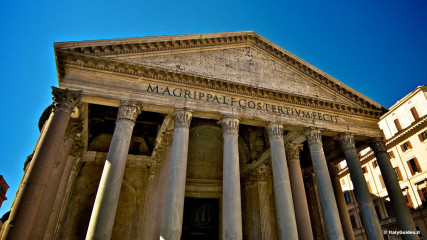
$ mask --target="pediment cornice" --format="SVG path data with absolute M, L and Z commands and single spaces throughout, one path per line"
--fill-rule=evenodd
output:
M 101 71 L 105 71 L 145 78 L 188 85 L 215 90 L 265 99 L 279 101 L 292 104 L 331 111 L 376 119 L 379 119 L 382 110 L 375 106 L 365 103 L 365 106 L 358 107 L 310 97 L 287 93 L 230 81 L 202 76 L 188 73 L 173 71 L 156 67 L 147 66 L 104 57 L 73 52 L 68 50 L 57 49 L 56 53 L 59 78 L 63 78 L 65 73 L 65 66 L 73 66 L 82 68 L 95 69 Z
M 377 109 L 383 111 L 384 107 L 353 89 L 282 48 L 252 31 L 246 31 L 242 32 L 236 32 L 205 34 L 198 34 L 171 36 L 134 38 L 110 40 L 102 40 L 73 42 L 55 43 L 56 52 L 60 49 L 75 53 L 110 58 L 114 56 L 133 55 L 141 53 L 151 53 L 191 49 L 200 49 L 218 46 L 248 45 L 261 50 L 314 81 L 325 88 L 336 93 L 363 108 Z

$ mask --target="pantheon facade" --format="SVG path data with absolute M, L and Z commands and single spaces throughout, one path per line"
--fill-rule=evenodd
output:
M 8 220 L 3 227 L 1 239 L 149 239 L 354 239 L 344 198 L 336 176 L 336 163 L 347 160 L 367 239 L 384 238 L 361 168 L 358 150 L 370 145 L 376 155 L 401 231 L 416 231 L 403 197 L 377 122 L 385 108 L 334 78 L 252 31 L 54 43 L 59 88 L 52 87 L 53 101 L 40 118 L 39 127 L 41 133 L 33 152 L 26 161 L 25 172 Z M 419 239 L 415 234 L 403 234 L 404 239 Z

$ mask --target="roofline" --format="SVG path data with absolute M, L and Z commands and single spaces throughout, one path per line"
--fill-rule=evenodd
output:
M 274 56 L 280 52 L 289 58 L 298 63 L 298 64 L 292 64 L 294 68 L 299 64 L 304 67 L 299 71 L 307 71 L 309 68 L 307 75 L 309 75 L 311 70 L 322 77 L 327 79 L 342 88 L 360 98 L 379 109 L 384 113 L 387 109 L 380 104 L 369 98 L 340 81 L 307 62 L 253 31 L 236 31 L 234 32 L 208 33 L 196 34 L 172 35 L 148 37 L 124 38 L 120 39 L 100 40 L 83 41 L 61 42 L 54 43 L 55 54 L 58 49 L 70 50 L 68 48 L 78 48 L 82 49 L 87 48 L 93 48 L 89 52 L 96 48 L 102 47 L 111 45 L 130 44 L 144 44 L 161 42 L 161 43 L 174 41 L 199 40 L 213 38 L 254 37 L 255 39 L 251 38 L 248 43 L 251 43 L 255 45 L 259 42 L 263 43 L 268 46 L 263 50 L 271 51 L 271 53 Z M 198 41 L 189 44 L 189 47 L 198 47 L 199 42 L 203 46 L 202 41 Z M 219 45 L 224 44 L 227 39 L 219 39 L 218 41 Z M 324 85 L 329 88 L 333 88 L 333 85 L 329 86 Z
M 405 103 L 411 98 L 417 94 L 421 91 L 427 91 L 427 86 L 423 85 L 419 85 L 412 91 L 408 94 L 406 95 L 395 103 L 389 108 L 388 112 L 384 113 L 380 118 L 380 120 L 384 119 L 386 117 L 399 107 L 403 105 Z

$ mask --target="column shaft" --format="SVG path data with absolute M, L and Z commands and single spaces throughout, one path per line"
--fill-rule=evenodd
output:
M 122 101 L 121 105 L 119 109 L 114 132 L 107 157 L 102 174 L 97 194 L 95 200 L 87 233 L 86 240 L 93 239 L 110 239 L 111 237 L 115 217 L 127 158 L 131 138 L 136 118 L 141 112 L 140 107 L 137 103 L 129 101 Z
M 186 174 L 189 136 L 189 128 L 192 116 L 192 113 L 184 110 L 178 110 L 175 114 L 175 127 L 173 137 L 171 154 L 170 159 L 170 166 L 168 172 L 168 176 L 166 188 L 166 196 L 164 202 L 160 233 L 160 238 L 171 240 L 178 240 L 181 238 L 183 219 L 183 213 L 185 193 Z
M 162 157 L 162 161 L 159 170 L 155 173 L 156 175 L 150 196 L 148 207 L 148 212 L 144 221 L 143 234 L 143 239 L 159 239 L 160 235 L 160 228 L 163 209 L 163 205 L 165 200 L 166 189 L 166 185 L 168 177 L 168 173 L 170 161 L 171 146 L 169 145 L 163 149 Z
M 289 175 L 283 139 L 283 126 L 278 124 L 269 124 L 267 129 L 269 137 L 271 155 L 273 179 L 275 197 L 278 232 L 278 239 L 284 240 L 285 239 L 298 239 L 298 235 L 293 202 Z
M 324 223 L 327 236 L 329 240 L 336 239 L 343 239 L 344 237 L 335 198 L 331 180 L 328 169 L 323 149 L 322 143 L 322 139 L 321 130 L 311 128 L 307 130 L 306 135 L 309 147 L 313 165 L 313 169 L 315 174 L 317 187 L 319 192 L 319 198 L 323 215 Z
M 340 138 L 340 142 L 344 152 L 346 159 L 351 178 L 353 183 L 355 196 L 358 203 L 358 207 L 360 211 L 361 219 L 368 239 L 379 240 L 383 239 L 383 233 L 377 216 L 375 210 L 371 195 L 368 188 L 361 165 L 359 156 L 355 147 L 353 135 L 349 134 L 341 134 Z
M 30 239 L 33 230 L 39 233 L 42 238 L 49 220 L 49 214 L 42 219 L 37 216 L 39 207 L 43 204 L 43 199 L 55 199 L 56 195 L 46 191 L 47 187 L 55 183 L 50 180 L 50 174 L 55 165 L 57 155 L 62 149 L 63 138 L 69 120 L 74 107 L 79 100 L 81 92 L 65 90 L 52 87 L 55 104 L 54 110 L 45 125 L 43 133 L 35 150 L 34 154 L 15 199 L 8 222 L 6 224 L 2 239 Z
M 373 150 L 380 168 L 383 179 L 396 217 L 397 224 L 399 229 L 405 231 L 416 231 L 414 223 L 411 214 L 404 198 L 395 172 L 390 161 L 390 157 L 388 153 L 384 142 L 380 139 L 376 139 L 371 143 L 371 147 Z M 403 234 L 402 237 L 406 240 L 418 240 L 419 238 L 417 234 Z
M 224 139 L 223 160 L 223 199 L 222 222 L 222 240 L 242 240 L 242 222 L 241 203 L 240 180 L 239 160 L 238 143 L 238 132 L 239 120 L 231 117 L 227 117 L 222 120 L 223 135 Z
M 344 234 L 346 240 L 353 240 L 355 239 L 353 230 L 349 215 L 347 206 L 338 176 L 336 174 L 336 167 L 333 167 L 331 170 L 332 181 L 338 209 L 343 230 Z
M 302 145 L 289 143 L 286 146 L 287 160 L 288 164 L 290 180 L 291 185 L 293 202 L 295 210 L 295 214 L 298 232 L 299 239 L 309 240 L 313 240 L 313 234 L 311 226 L 310 222 L 310 218 L 307 201 L 304 185 L 299 155 Z

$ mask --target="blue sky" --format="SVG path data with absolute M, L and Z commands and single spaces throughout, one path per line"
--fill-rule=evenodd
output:
M 92 1 L 88 0 L 82 1 L 12 1 L 0 0 L 0 32 L 1 54 L 0 62 L 1 96 L 0 104 L 3 114 L 0 125 L 3 136 L 0 141 L 0 171 L 10 186 L 7 197 L 0 210 L 0 217 L 9 209 L 23 173 L 23 164 L 27 156 L 32 152 L 39 133 L 37 125 L 41 113 L 51 102 L 51 86 L 57 86 L 57 76 L 52 42 L 200 33 L 253 30 L 270 40 L 386 107 L 391 105 L 421 84 L 427 85 L 427 2 L 423 0 L 395 1 L 240 1 L 138 1 Z

